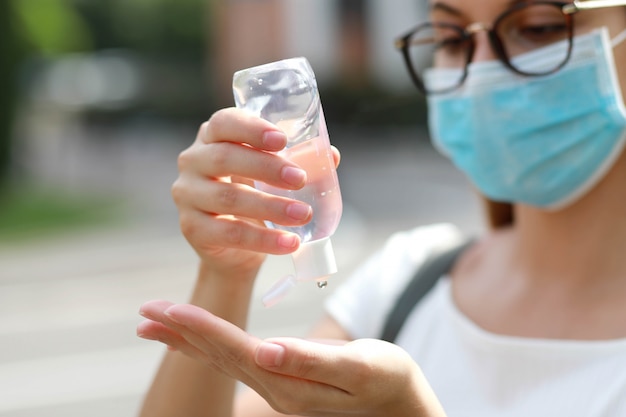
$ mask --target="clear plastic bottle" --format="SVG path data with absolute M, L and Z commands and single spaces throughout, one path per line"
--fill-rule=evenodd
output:
M 264 297 L 263 302 L 268 306 L 277 303 L 297 281 L 317 281 L 319 287 L 324 287 L 328 277 L 337 271 L 335 259 L 330 237 L 336 230 L 342 214 L 342 200 L 327 130 L 314 73 L 308 61 L 300 56 L 239 71 L 233 76 L 233 89 L 236 106 L 246 110 L 275 124 L 287 134 L 287 146 L 279 154 L 293 161 L 307 172 L 307 184 L 300 190 L 287 190 L 256 182 L 256 188 L 266 192 L 302 201 L 311 205 L 313 213 L 312 220 L 303 226 L 292 227 L 266 222 L 267 226 L 299 234 L 301 241 L 300 248 L 292 255 L 296 276 L 287 276 L 276 283 Z

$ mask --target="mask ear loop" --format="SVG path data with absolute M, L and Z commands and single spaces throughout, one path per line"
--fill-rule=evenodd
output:
M 612 48 L 615 48 L 616 47 L 625 40 L 626 40 L 626 29 L 623 30 L 623 31 L 616 36 L 611 40 L 611 44 Z

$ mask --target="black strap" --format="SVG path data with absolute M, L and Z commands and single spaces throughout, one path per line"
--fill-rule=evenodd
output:
M 414 307 L 429 291 L 435 284 L 441 276 L 450 271 L 459 255 L 473 242 L 465 240 L 450 246 L 444 247 L 434 252 L 430 255 L 416 272 L 403 292 L 398 299 L 394 307 L 388 317 L 382 332 L 381 339 L 390 342 L 394 342 L 407 317 Z

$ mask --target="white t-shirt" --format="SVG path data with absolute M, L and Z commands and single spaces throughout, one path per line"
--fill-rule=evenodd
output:
M 599 341 L 582 341 L 535 339 L 498 335 L 483 330 L 461 313 L 453 302 L 449 278 L 443 277 L 411 313 L 395 342 L 407 351 L 421 368 L 450 417 L 626 417 L 626 339 Z M 420 264 L 436 245 L 461 238 L 459 231 L 452 225 L 440 224 L 416 229 L 392 236 L 383 249 L 366 262 L 350 279 L 333 293 L 326 302 L 327 311 L 355 338 L 378 338 L 394 302 Z

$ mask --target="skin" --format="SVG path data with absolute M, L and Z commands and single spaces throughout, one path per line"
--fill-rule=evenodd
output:
M 375 340 L 353 340 L 333 319 L 326 317 L 312 330 L 310 341 L 287 338 L 260 340 L 244 332 L 252 286 L 266 254 L 289 254 L 298 247 L 298 240 L 288 233 L 264 228 L 261 218 L 292 225 L 307 223 L 311 212 L 294 201 L 260 193 L 251 188 L 252 179 L 295 190 L 304 184 L 306 175 L 293 164 L 271 153 L 285 147 L 285 138 L 274 125 L 231 108 L 218 111 L 201 128 L 193 145 L 179 156 L 180 176 L 171 190 L 180 213 L 181 230 L 200 258 L 198 278 L 189 304 L 175 305 L 165 301 L 150 301 L 139 310 L 146 319 L 137 327 L 138 336 L 170 345 L 144 403 L 141 416 L 209 416 L 213 417 L 302 415 L 307 416 L 444 416 L 444 412 L 417 366 L 405 352 L 393 345 Z M 497 334 L 558 339 L 600 340 L 626 337 L 623 319 L 626 315 L 626 259 L 622 253 L 626 243 L 626 199 L 622 194 L 626 175 L 626 156 L 622 154 L 601 182 L 577 202 L 560 211 L 550 212 L 523 205 L 514 206 L 515 225 L 491 231 L 462 257 L 452 273 L 453 298 L 459 309 L 480 327 Z M 507 1 L 477 0 L 445 0 L 445 4 L 458 10 L 463 23 L 490 22 L 506 7 Z M 576 17 L 577 34 L 602 25 L 610 26 L 613 37 L 626 26 L 626 15 L 615 8 L 582 13 Z M 477 33 L 474 61 L 495 59 L 484 33 Z M 253 389 L 234 402 L 235 380 L 241 380 Z M 615 49 L 616 63 L 626 63 L 626 42 Z M 626 91 L 626 64 L 619 67 L 622 91 Z

